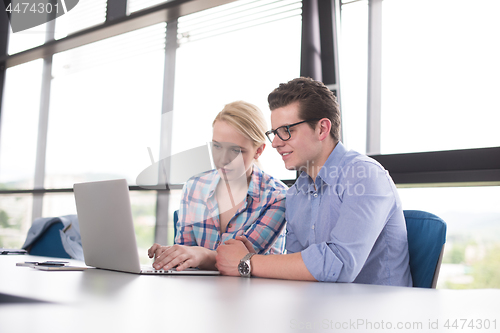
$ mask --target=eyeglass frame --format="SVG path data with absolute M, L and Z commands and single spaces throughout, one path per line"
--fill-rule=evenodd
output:
M 271 133 L 278 137 L 283 141 L 287 141 L 291 139 L 290 127 L 291 128 L 292 127 L 306 122 L 317 121 L 321 120 L 323 118 L 312 118 L 314 119 L 310 119 L 302 121 L 292 124 L 288 125 L 284 125 L 277 128 L 273 130 L 270 130 L 266 132 L 265 133 L 266 136 L 271 143 L 273 142 L 269 136 Z M 288 139 L 284 139 L 278 134 L 278 130 L 281 128 L 286 128 L 288 133 L 289 137 Z

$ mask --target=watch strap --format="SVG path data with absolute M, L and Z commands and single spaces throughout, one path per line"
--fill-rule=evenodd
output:
M 240 261 L 240 262 L 244 262 L 251 259 L 252 256 L 256 254 L 257 253 L 247 253 Z
M 240 260 L 240 264 L 237 266 L 240 268 L 241 265 L 243 265 L 247 266 L 248 269 L 248 273 L 243 273 L 240 269 L 238 269 L 241 277 L 251 277 L 251 268 L 250 259 L 257 253 L 248 253 Z

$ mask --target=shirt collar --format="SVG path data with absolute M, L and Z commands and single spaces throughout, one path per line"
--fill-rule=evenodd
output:
M 338 168 L 347 150 L 340 140 L 335 147 L 325 163 L 320 170 L 316 178 L 316 184 L 319 185 L 322 180 L 325 183 L 330 186 L 334 183 L 331 170 L 334 168 Z M 296 186 L 298 191 L 309 192 L 314 191 L 314 184 L 311 177 L 304 171 L 302 171 L 294 185 Z
M 260 193 L 261 195 L 260 185 L 262 181 L 262 177 L 263 175 L 261 170 L 255 163 L 253 166 L 253 171 L 251 177 L 251 179 L 248 190 L 248 195 L 250 195 L 254 200 L 259 201 L 260 201 Z
M 347 151 L 344 145 L 339 141 L 334 149 L 323 166 L 318 173 L 318 177 L 324 182 L 330 186 L 334 183 L 332 175 L 337 175 L 339 166 Z
M 215 193 L 217 186 L 218 182 L 219 184 L 220 177 L 219 173 L 215 168 L 213 174 L 213 178 L 212 180 L 209 184 L 209 188 L 208 195 L 209 198 L 213 196 Z

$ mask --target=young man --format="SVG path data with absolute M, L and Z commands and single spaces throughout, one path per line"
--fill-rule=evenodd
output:
M 340 113 L 336 98 L 328 88 L 321 83 L 307 78 L 297 78 L 276 88 L 268 97 L 271 114 L 272 130 L 266 133 L 273 146 L 282 157 L 287 169 L 300 171 L 299 178 L 287 192 L 286 201 L 287 236 L 286 245 L 287 255 L 254 255 L 247 239 L 240 237 L 226 242 L 217 249 L 216 266 L 222 274 L 300 280 L 361 283 L 404 286 L 412 286 L 405 222 L 401 205 L 394 183 L 384 168 L 373 159 L 353 151 L 348 151 L 339 140 L 340 126 Z

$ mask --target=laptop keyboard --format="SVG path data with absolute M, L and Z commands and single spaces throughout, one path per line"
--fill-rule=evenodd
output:
M 162 269 L 158 270 L 151 266 L 147 265 L 141 265 L 141 272 L 155 273 L 160 274 L 166 274 L 171 272 L 171 270 L 164 270 Z

